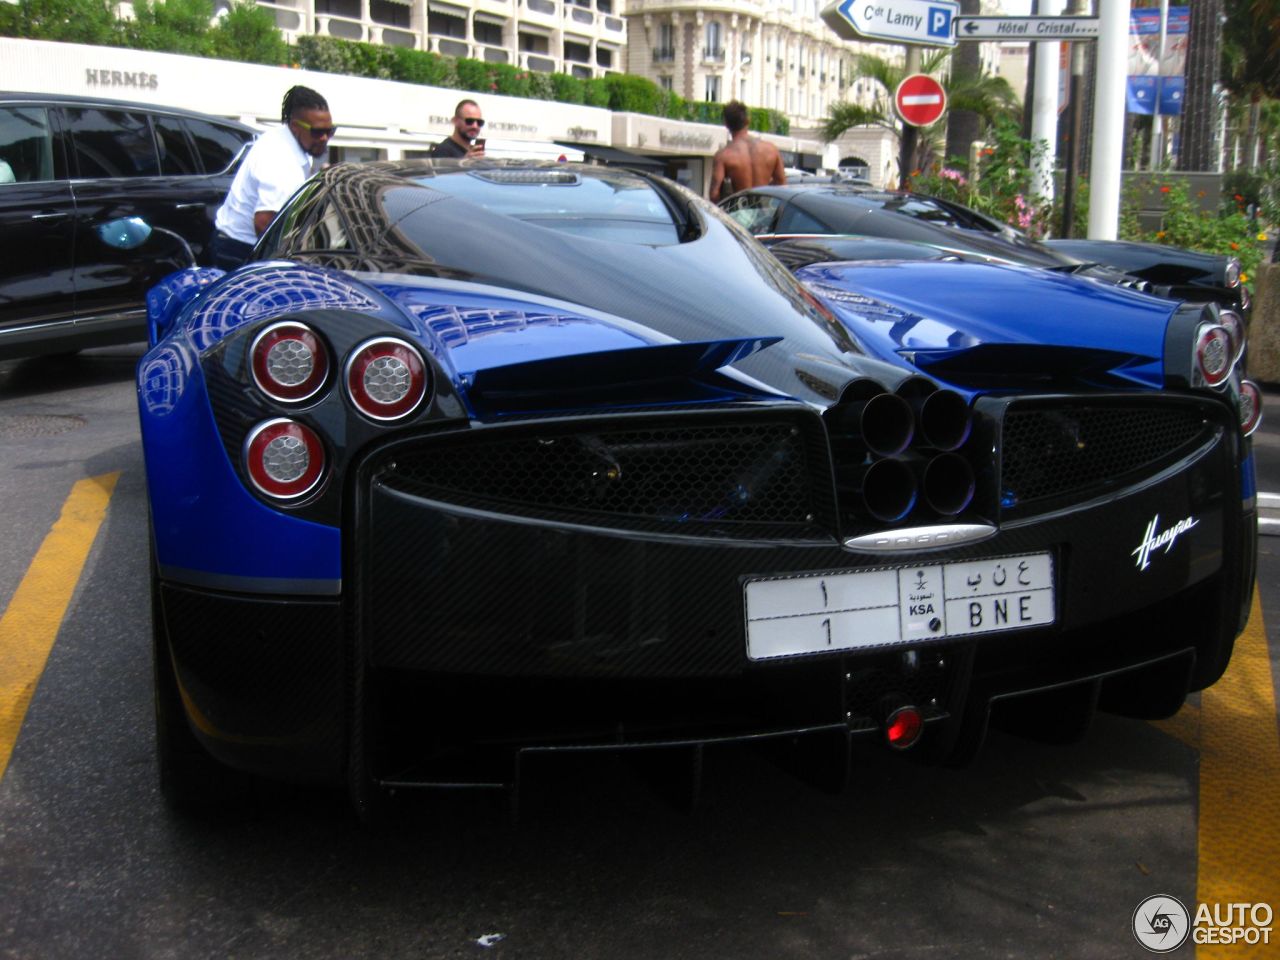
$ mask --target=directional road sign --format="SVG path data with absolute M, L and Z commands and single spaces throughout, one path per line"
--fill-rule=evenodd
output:
M 959 12 L 959 3 L 954 0 L 834 0 L 821 12 L 822 20 L 843 39 L 854 40 L 869 38 L 900 43 L 946 47 L 955 46 L 956 40 L 951 24 Z
M 919 127 L 927 126 L 937 121 L 943 114 L 946 104 L 946 94 L 940 82 L 925 74 L 911 74 L 899 84 L 894 96 L 895 106 L 899 115 L 905 123 Z
M 1099 18 L 1066 16 L 1060 17 L 1014 16 L 1007 17 L 993 16 L 957 16 L 954 20 L 956 39 L 962 41 L 972 40 L 1047 41 L 1093 41 L 1097 39 L 1099 28 Z

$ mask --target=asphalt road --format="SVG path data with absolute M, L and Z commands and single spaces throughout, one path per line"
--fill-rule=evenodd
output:
M 1280 910 L 1280 849 L 1272 775 L 1278 766 L 1273 624 L 1280 624 L 1280 538 L 1262 539 L 1259 622 L 1253 624 L 1261 685 L 1248 686 L 1243 655 L 1224 680 L 1162 725 L 1101 716 L 1082 743 L 1054 747 L 995 732 L 974 766 L 959 770 L 935 768 L 876 749 L 860 754 L 853 787 L 835 796 L 795 779 L 747 749 L 710 752 L 701 804 L 692 814 L 671 803 L 659 783 L 621 760 L 597 759 L 538 770 L 515 826 L 502 806 L 469 796 L 401 803 L 386 828 L 370 832 L 356 824 L 338 793 L 275 789 L 255 815 L 202 823 L 173 818 L 159 802 L 152 753 L 144 488 L 131 376 L 138 351 L 124 348 L 63 359 L 0 363 L 0 494 L 6 517 L 0 544 L 0 648 L 15 603 L 55 611 L 56 597 L 31 594 L 34 563 L 79 480 L 112 477 L 108 503 L 51 637 L 56 637 L 24 714 L 3 706 L 16 740 L 0 788 L 0 958 L 621 958 L 785 958 L 1146 957 L 1130 930 L 1135 908 L 1147 897 L 1167 893 L 1184 902 L 1268 902 Z M 1280 393 L 1272 393 L 1275 427 L 1265 427 L 1256 444 L 1262 489 L 1280 492 Z M 1217 948 L 1186 945 L 1173 956 L 1226 956 Z

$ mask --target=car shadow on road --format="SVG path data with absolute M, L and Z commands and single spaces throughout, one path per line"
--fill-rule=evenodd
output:
M 138 361 L 147 348 L 145 343 L 89 349 L 73 353 L 0 361 L 0 398 L 15 398 L 62 391 L 67 389 L 127 381 L 133 378 Z

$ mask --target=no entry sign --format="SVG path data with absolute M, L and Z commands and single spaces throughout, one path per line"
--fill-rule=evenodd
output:
M 894 99 L 898 115 L 907 124 L 919 127 L 927 126 L 937 121 L 943 114 L 946 104 L 946 93 L 938 81 L 925 74 L 912 74 L 904 79 L 897 88 Z

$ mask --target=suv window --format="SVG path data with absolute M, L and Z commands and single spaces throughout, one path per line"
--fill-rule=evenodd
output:
M 197 119 L 184 118 L 183 122 L 186 126 L 193 139 L 203 164 L 204 172 L 210 174 L 222 172 L 229 166 L 246 139 L 246 133 L 239 129 Z
M 79 177 L 86 179 L 155 176 L 159 171 L 158 156 L 147 113 L 105 109 L 68 107 L 66 111 L 79 169 Z
M 202 171 L 200 165 L 180 120 L 178 118 L 161 115 L 153 115 L 152 119 L 160 152 L 160 170 L 163 175 L 199 175 Z
M 0 183 L 46 181 L 55 179 L 51 133 L 46 109 L 38 107 L 7 107 L 0 107 Z

